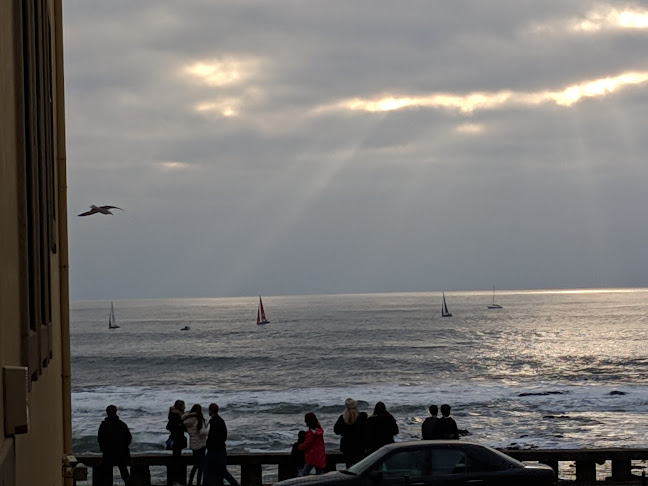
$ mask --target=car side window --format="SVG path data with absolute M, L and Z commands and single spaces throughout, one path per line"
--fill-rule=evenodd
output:
M 458 474 L 467 472 L 467 459 L 466 455 L 462 450 L 452 449 L 432 449 L 430 456 L 430 472 L 432 476 L 452 474 Z
M 387 457 L 383 461 L 378 464 L 374 470 L 382 473 L 384 479 L 402 477 L 406 476 L 413 477 L 420 477 L 424 475 L 425 465 L 425 450 L 413 450 L 398 452 Z
M 468 454 L 466 457 L 466 472 L 483 472 L 496 471 L 502 469 L 499 465 L 490 463 L 472 454 Z

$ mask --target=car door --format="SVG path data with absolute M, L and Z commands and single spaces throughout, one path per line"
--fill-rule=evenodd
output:
M 427 468 L 427 454 L 424 448 L 399 451 L 384 457 L 376 463 L 369 473 L 369 476 L 374 484 L 381 486 L 430 486 L 430 477 L 426 474 Z
M 514 483 L 514 478 L 496 462 L 488 462 L 484 457 L 480 457 L 471 453 L 470 449 L 456 448 L 440 448 L 430 450 L 430 470 L 433 477 L 435 486 L 503 486 Z

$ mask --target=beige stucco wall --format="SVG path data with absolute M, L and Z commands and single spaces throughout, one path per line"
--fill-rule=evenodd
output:
M 66 433 L 69 437 L 69 420 L 65 419 L 67 391 L 63 384 L 64 364 L 66 357 L 64 346 L 70 346 L 61 337 L 62 325 L 66 325 L 61 307 L 60 262 L 61 251 L 54 255 L 51 265 L 52 313 L 52 358 L 37 380 L 33 382 L 29 395 L 30 413 L 30 431 L 26 434 L 5 438 L 4 419 L 4 387 L 1 366 L 25 366 L 21 349 L 21 324 L 25 316 L 20 291 L 22 277 L 19 265 L 22 243 L 19 238 L 20 216 L 19 208 L 20 184 L 17 168 L 20 161 L 18 138 L 20 132 L 16 117 L 17 79 L 16 73 L 20 57 L 16 50 L 16 10 L 21 4 L 13 0 L 0 0 L 0 206 L 0 451 L 12 446 L 14 454 L 4 455 L 13 464 L 3 464 L 0 456 L 0 484 L 40 486 L 63 485 L 62 462 Z M 48 0 L 51 12 L 61 11 L 61 0 Z M 52 28 L 60 32 L 60 14 L 51 19 Z M 56 69 L 62 69 L 61 45 L 56 57 Z M 58 241 L 57 248 L 67 244 L 64 231 L 62 240 Z M 66 207 L 57 207 L 57 214 L 65 214 Z M 60 103 L 55 99 L 56 109 L 62 108 L 62 98 Z M 6 482 L 15 474 L 15 483 Z M 62 86 L 54 91 L 62 96 Z

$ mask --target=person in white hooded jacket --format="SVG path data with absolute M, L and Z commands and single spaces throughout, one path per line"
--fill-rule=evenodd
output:
M 189 446 L 192 451 L 195 463 L 191 469 L 188 486 L 192 486 L 194 475 L 196 475 L 196 485 L 201 486 L 203 471 L 204 460 L 206 451 L 206 444 L 208 433 L 207 423 L 202 413 L 202 407 L 198 404 L 194 404 L 189 412 L 183 416 L 183 421 L 187 429 L 189 436 Z

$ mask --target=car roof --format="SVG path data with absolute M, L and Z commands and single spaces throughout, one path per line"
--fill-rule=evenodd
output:
M 448 446 L 465 445 L 481 447 L 487 448 L 489 447 L 478 443 L 470 441 L 461 440 L 413 440 L 411 441 L 397 442 L 389 444 L 383 447 L 386 449 L 391 449 L 403 447 L 411 447 L 425 445 Z

